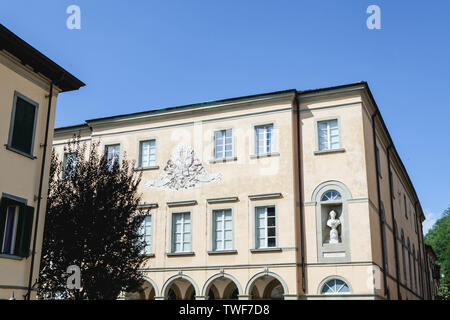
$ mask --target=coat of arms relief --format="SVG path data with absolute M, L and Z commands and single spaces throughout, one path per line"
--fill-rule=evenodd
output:
M 171 190 L 190 189 L 200 187 L 208 183 L 221 180 L 222 176 L 220 173 L 208 173 L 200 161 L 191 147 L 184 144 L 179 144 L 172 153 L 164 169 L 157 179 L 146 182 L 144 186 L 164 190 Z

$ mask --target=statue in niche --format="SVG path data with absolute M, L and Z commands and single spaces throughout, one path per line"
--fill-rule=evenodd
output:
M 339 219 L 340 218 L 336 218 L 336 212 L 333 210 L 332 209 L 329 213 L 330 218 L 331 219 L 327 220 L 327 226 L 331 228 L 330 233 L 330 238 L 329 242 L 330 244 L 334 244 L 339 243 L 339 234 L 337 229 L 338 227 L 341 223 Z

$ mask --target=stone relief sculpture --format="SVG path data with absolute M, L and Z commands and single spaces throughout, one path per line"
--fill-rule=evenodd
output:
M 157 179 L 146 182 L 144 186 L 165 190 L 175 190 L 197 188 L 207 183 L 221 180 L 221 173 L 213 173 L 211 174 L 207 172 L 191 147 L 180 143 L 175 149 L 171 155 L 163 171 Z
M 327 220 L 327 226 L 331 228 L 330 233 L 330 238 L 329 242 L 330 244 L 334 244 L 339 243 L 339 234 L 337 229 L 338 227 L 341 223 L 339 219 L 340 218 L 336 218 L 336 212 L 333 210 L 332 209 L 329 213 L 330 218 L 331 219 Z

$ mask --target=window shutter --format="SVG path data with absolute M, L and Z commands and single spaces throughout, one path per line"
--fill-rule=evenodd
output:
M 23 257 L 28 257 L 29 255 L 31 238 L 33 221 L 34 215 L 34 208 L 29 206 L 25 206 L 20 208 L 20 212 L 18 224 L 17 229 L 19 233 L 16 240 L 17 241 L 16 250 L 16 255 Z
M 2 198 L 0 204 L 0 253 L 1 253 L 3 245 L 3 240 L 5 225 L 6 221 L 7 207 L 8 203 L 4 200 L 8 200 L 6 198 Z
M 14 117 L 14 124 L 12 135 L 11 146 L 15 148 L 28 154 L 33 154 L 32 145 L 32 141 L 34 133 L 36 106 L 17 96 L 16 101 Z

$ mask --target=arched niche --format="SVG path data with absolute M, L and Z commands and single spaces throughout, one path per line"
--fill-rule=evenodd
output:
M 341 182 L 332 180 L 324 182 L 317 186 L 312 195 L 312 200 L 316 205 L 316 231 L 318 255 L 318 262 L 345 262 L 350 261 L 349 228 L 348 209 L 348 201 L 353 198 L 349 189 Z

